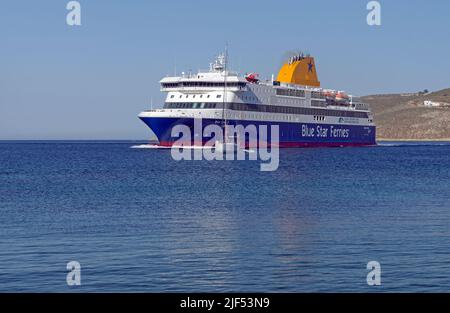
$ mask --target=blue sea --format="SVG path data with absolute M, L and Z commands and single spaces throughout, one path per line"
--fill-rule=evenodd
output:
M 307 292 L 394 292 L 450 291 L 450 143 L 382 143 L 378 147 L 351 148 L 288 149 L 280 151 L 280 165 L 276 172 L 261 172 L 258 161 L 173 161 L 169 150 L 133 149 L 137 142 L 112 141 L 66 142 L 0 142 L 0 291 L 55 292 Z M 81 286 L 67 286 L 67 263 L 74 260 L 81 264 Z M 381 286 L 369 286 L 366 281 L 368 261 L 377 261 L 381 266 Z

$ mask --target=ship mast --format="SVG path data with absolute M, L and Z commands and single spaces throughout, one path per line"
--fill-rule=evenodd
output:
M 224 139 L 223 144 L 226 145 L 227 141 L 227 126 L 226 128 L 227 122 L 227 118 L 225 112 L 226 101 L 227 91 L 227 75 L 228 51 L 228 46 L 227 44 L 225 48 L 224 63 L 224 89 L 223 102 L 222 115 L 223 125 L 224 132 L 223 130 Z

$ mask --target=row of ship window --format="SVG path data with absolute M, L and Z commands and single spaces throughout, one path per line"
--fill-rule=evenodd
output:
M 280 96 L 284 96 L 299 97 L 305 97 L 305 92 L 304 90 L 286 89 L 276 89 L 276 94 Z
M 169 83 L 162 83 L 162 87 L 165 88 L 169 88 L 188 87 L 225 87 L 225 85 L 222 81 L 222 83 L 218 82 L 200 82 L 196 81 L 198 82 L 189 82 Z M 245 87 L 246 83 L 244 82 L 227 82 L 226 85 L 228 87 Z
M 314 120 L 319 121 L 324 121 L 325 120 L 325 116 L 319 116 L 315 115 L 314 118 Z
M 216 97 L 217 98 L 221 98 L 222 96 L 221 94 L 217 94 Z M 203 98 L 204 95 L 203 94 L 197 96 L 200 98 Z M 171 99 L 175 98 L 175 95 L 171 95 L 170 97 Z M 205 98 L 210 98 L 211 95 L 207 94 L 209 95 L 205 95 L 207 97 Z M 195 98 L 196 98 L 197 95 L 193 95 L 190 97 Z M 179 95 L 179 98 L 183 98 L 183 95 Z M 189 98 L 189 95 L 185 95 L 185 98 Z
M 163 83 L 161 87 L 165 88 L 192 87 L 225 87 L 224 83 L 216 82 L 182 82 L 178 83 Z M 276 88 L 276 95 L 282 96 L 299 97 L 305 98 L 305 90 L 290 89 Z M 229 82 L 226 87 L 245 87 L 246 83 L 240 82 Z M 313 91 L 311 93 L 311 97 L 317 99 L 325 99 L 324 95 L 321 92 Z M 261 90 L 265 91 L 264 88 Z M 269 92 L 269 90 L 266 91 Z
M 311 100 L 311 106 L 320 107 L 326 107 L 327 105 L 327 103 L 325 101 Z
M 207 109 L 216 108 L 220 106 L 221 108 L 223 104 L 215 103 L 165 103 L 164 108 L 172 109 L 176 108 L 177 109 L 181 108 L 182 109 L 203 109 L 203 108 Z
M 244 118 L 245 119 L 258 119 L 260 120 L 267 119 L 275 121 L 294 121 L 298 120 L 298 117 L 295 117 L 291 115 L 269 115 L 271 116 L 260 114 L 236 114 L 228 113 L 226 118 L 234 119 L 232 118 L 240 119 Z
M 276 88 L 276 94 L 279 96 L 302 97 L 303 99 L 305 96 L 305 90 L 288 89 L 284 89 L 278 88 L 277 90 Z M 313 91 L 311 93 L 311 98 L 318 99 L 325 99 L 325 97 L 321 92 Z
M 307 115 L 322 116 L 352 117 L 355 118 L 368 118 L 368 114 L 365 112 L 360 112 L 340 110 L 318 109 L 313 108 L 281 106 L 248 104 L 242 103 L 227 103 L 226 108 L 231 110 L 261 112 L 272 113 L 295 114 Z M 166 102 L 163 108 L 176 109 L 182 109 L 223 108 L 223 103 L 174 103 Z
M 180 95 L 177 97 L 181 99 L 184 96 L 184 98 L 204 98 L 204 97 L 205 96 L 205 98 L 210 98 L 211 96 L 212 95 L 202 95 L 204 94 L 196 95 L 195 94 L 193 95 Z M 242 96 L 242 100 L 249 101 L 257 101 L 257 99 L 256 97 L 248 96 Z M 221 98 L 222 96 L 221 94 L 217 94 L 216 97 L 217 98 Z M 172 95 L 171 94 L 170 99 L 174 99 L 176 95 Z

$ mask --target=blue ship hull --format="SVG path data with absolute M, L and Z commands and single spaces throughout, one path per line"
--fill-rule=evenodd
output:
M 270 125 L 279 125 L 279 147 L 313 147 L 324 146 L 328 147 L 351 146 L 363 146 L 376 145 L 376 126 L 367 126 L 336 124 L 300 123 L 256 121 L 238 120 L 228 120 L 226 124 L 235 125 L 241 125 L 245 127 L 249 125 L 254 125 L 258 127 L 262 125 L 266 125 L 268 129 L 268 143 L 272 142 L 270 135 Z M 171 136 L 172 128 L 177 125 L 187 125 L 192 131 L 192 136 L 194 136 L 194 118 L 174 118 L 152 117 L 141 117 L 141 120 L 154 132 L 162 146 L 171 146 L 180 138 Z M 202 119 L 202 129 L 210 124 L 221 125 L 224 123 L 221 119 Z M 208 142 L 210 138 L 204 137 L 202 143 Z

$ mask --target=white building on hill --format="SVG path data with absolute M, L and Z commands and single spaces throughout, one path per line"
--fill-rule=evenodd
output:
M 450 106 L 450 104 L 449 103 L 435 102 L 429 100 L 425 100 L 427 101 L 424 101 L 424 106 L 427 107 L 437 107 Z

